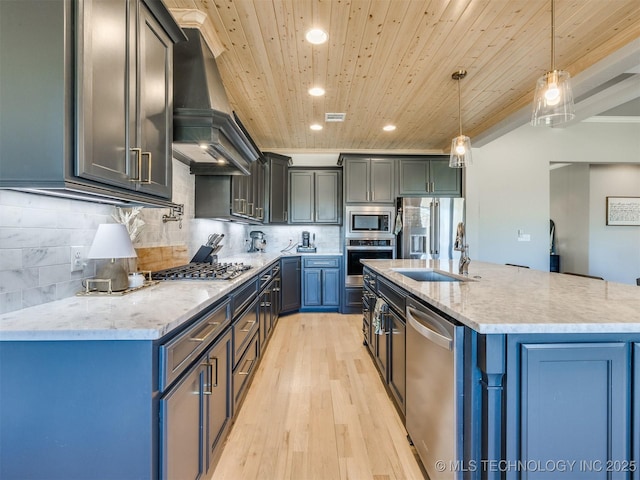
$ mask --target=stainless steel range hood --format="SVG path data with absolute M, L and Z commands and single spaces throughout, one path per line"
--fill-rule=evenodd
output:
M 248 175 L 251 163 L 260 158 L 260 152 L 243 128 L 237 123 L 237 118 L 232 111 L 213 55 L 198 29 L 187 28 L 183 29 L 189 41 L 177 43 L 174 47 L 174 130 L 173 153 L 175 158 L 191 166 L 192 174 L 217 174 L 226 175 L 241 174 Z

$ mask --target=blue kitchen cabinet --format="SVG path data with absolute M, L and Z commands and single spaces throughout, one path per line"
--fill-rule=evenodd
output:
M 313 310 L 320 311 L 338 311 L 340 306 L 341 288 L 341 262 L 340 257 L 334 256 L 326 256 L 324 257 L 303 257 L 303 263 L 302 286 L 302 304 L 301 311 L 308 311 Z
M 563 474 L 563 478 L 606 478 L 606 463 L 622 462 L 629 457 L 628 446 L 629 426 L 629 383 L 628 374 L 629 356 L 627 344 L 617 343 L 604 343 L 521 344 L 522 361 L 520 391 L 519 452 L 517 459 L 526 465 L 542 465 L 561 462 L 576 462 L 574 471 Z M 556 478 L 557 472 L 539 472 L 529 477 L 538 478 Z M 627 478 L 622 471 L 612 478 Z M 605 473 L 597 472 L 601 465 Z M 588 469 L 595 470 L 589 475 Z

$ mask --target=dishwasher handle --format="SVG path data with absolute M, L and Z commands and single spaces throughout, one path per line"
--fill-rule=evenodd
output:
M 408 322 L 414 330 L 415 330 L 421 335 L 437 345 L 450 351 L 453 351 L 454 338 L 446 330 L 443 323 L 447 321 L 427 314 L 407 305 L 406 310 L 406 314 Z

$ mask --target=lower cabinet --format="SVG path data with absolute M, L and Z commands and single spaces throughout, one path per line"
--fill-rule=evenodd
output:
M 389 354 L 388 377 L 388 382 L 390 390 L 396 401 L 399 408 L 403 413 L 405 412 L 406 372 L 406 360 L 405 356 L 406 344 L 406 324 L 404 320 L 390 309 L 388 320 Z
M 330 257 L 303 257 L 302 293 L 302 303 L 301 310 L 311 310 L 338 311 L 340 306 L 341 286 L 341 278 L 340 257 Z
M 280 273 L 281 277 L 280 294 L 280 313 L 287 313 L 299 310 L 301 305 L 301 256 L 281 257 L 280 264 Z
M 197 479 L 212 469 L 214 460 L 220 452 L 215 450 L 231 418 L 231 406 L 229 392 L 230 385 L 229 370 L 231 358 L 231 331 L 225 335 L 214 344 L 168 394 L 160 400 L 161 430 L 161 479 Z
M 577 462 L 573 478 L 583 478 L 587 467 L 600 465 L 604 470 L 613 473 L 614 464 L 622 464 L 629 458 L 630 413 L 629 382 L 628 373 L 630 358 L 628 346 L 624 343 L 590 343 L 522 344 L 520 349 L 522 357 L 520 390 L 519 446 L 519 454 L 516 459 L 526 465 L 560 461 Z M 614 474 L 614 478 L 628 478 L 622 470 Z

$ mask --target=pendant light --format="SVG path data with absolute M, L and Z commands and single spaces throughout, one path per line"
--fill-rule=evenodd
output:
M 551 70 L 547 72 L 537 80 L 531 122 L 532 126 L 537 126 L 541 125 L 550 126 L 558 125 L 569 121 L 573 119 L 575 115 L 573 96 L 570 81 L 570 74 L 562 70 L 556 70 L 555 65 L 555 17 L 554 0 L 551 0 Z
M 467 74 L 466 70 L 460 70 L 452 73 L 452 79 L 456 80 L 458 84 L 458 101 L 459 107 L 458 111 L 459 117 L 459 135 L 452 140 L 451 146 L 449 167 L 454 168 L 463 168 L 472 164 L 472 158 L 470 138 L 462 134 L 461 100 L 460 85 L 460 80 L 464 78 Z

